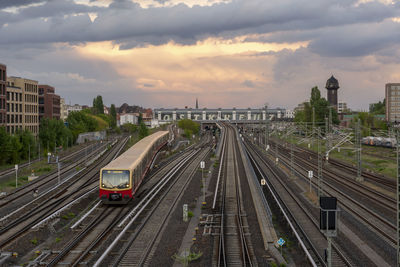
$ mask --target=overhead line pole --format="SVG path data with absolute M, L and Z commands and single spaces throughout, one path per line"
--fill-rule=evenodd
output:
M 355 136 L 356 140 L 355 139 L 356 152 L 357 170 L 357 175 L 356 180 L 359 181 L 363 181 L 362 172 L 362 168 L 361 147 L 361 134 L 360 123 L 360 119 L 358 119 L 356 127 L 356 132 Z
M 320 136 L 320 129 L 318 126 L 317 131 L 317 137 L 318 155 L 317 153 L 318 157 L 318 199 L 323 195 L 322 184 L 322 158 L 321 153 Z

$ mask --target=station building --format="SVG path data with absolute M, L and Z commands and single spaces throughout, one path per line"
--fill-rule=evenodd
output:
M 286 110 L 281 108 L 271 109 L 266 110 L 264 109 L 235 109 L 237 108 L 229 109 L 224 109 L 220 108 L 216 109 L 209 109 L 205 108 L 201 109 L 194 109 L 190 108 L 184 109 L 169 109 L 159 108 L 154 110 L 154 118 L 158 120 L 161 123 L 165 123 L 175 121 L 182 119 L 190 119 L 195 121 L 204 122 L 226 121 L 246 123 L 253 122 L 265 121 L 268 115 L 270 120 L 281 120 L 285 119 Z

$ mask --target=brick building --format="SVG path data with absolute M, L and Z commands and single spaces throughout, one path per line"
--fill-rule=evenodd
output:
M 39 90 L 39 122 L 40 122 L 42 118 L 59 119 L 60 119 L 60 96 L 56 94 L 55 95 L 55 91 L 54 87 L 47 85 L 40 85 L 38 86 Z
M 6 86 L 7 76 L 6 65 L 2 64 L 0 64 L 0 127 L 3 126 L 5 127 L 7 122 L 6 117 Z

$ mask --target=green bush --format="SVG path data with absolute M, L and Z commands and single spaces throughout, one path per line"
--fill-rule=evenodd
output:
M 188 138 L 192 138 L 190 137 L 194 134 L 198 134 L 198 133 L 200 129 L 200 124 L 191 120 L 187 119 L 183 119 L 178 122 L 178 127 L 184 130 L 184 135 Z
M 192 211 L 188 211 L 188 217 L 190 218 L 194 216 L 193 212 Z

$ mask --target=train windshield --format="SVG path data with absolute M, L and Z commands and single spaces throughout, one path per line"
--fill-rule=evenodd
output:
M 115 170 L 103 170 L 102 173 L 102 179 L 101 183 L 103 188 L 113 189 L 114 188 L 121 189 L 128 188 L 130 185 L 130 171 L 126 170 L 117 171 Z

